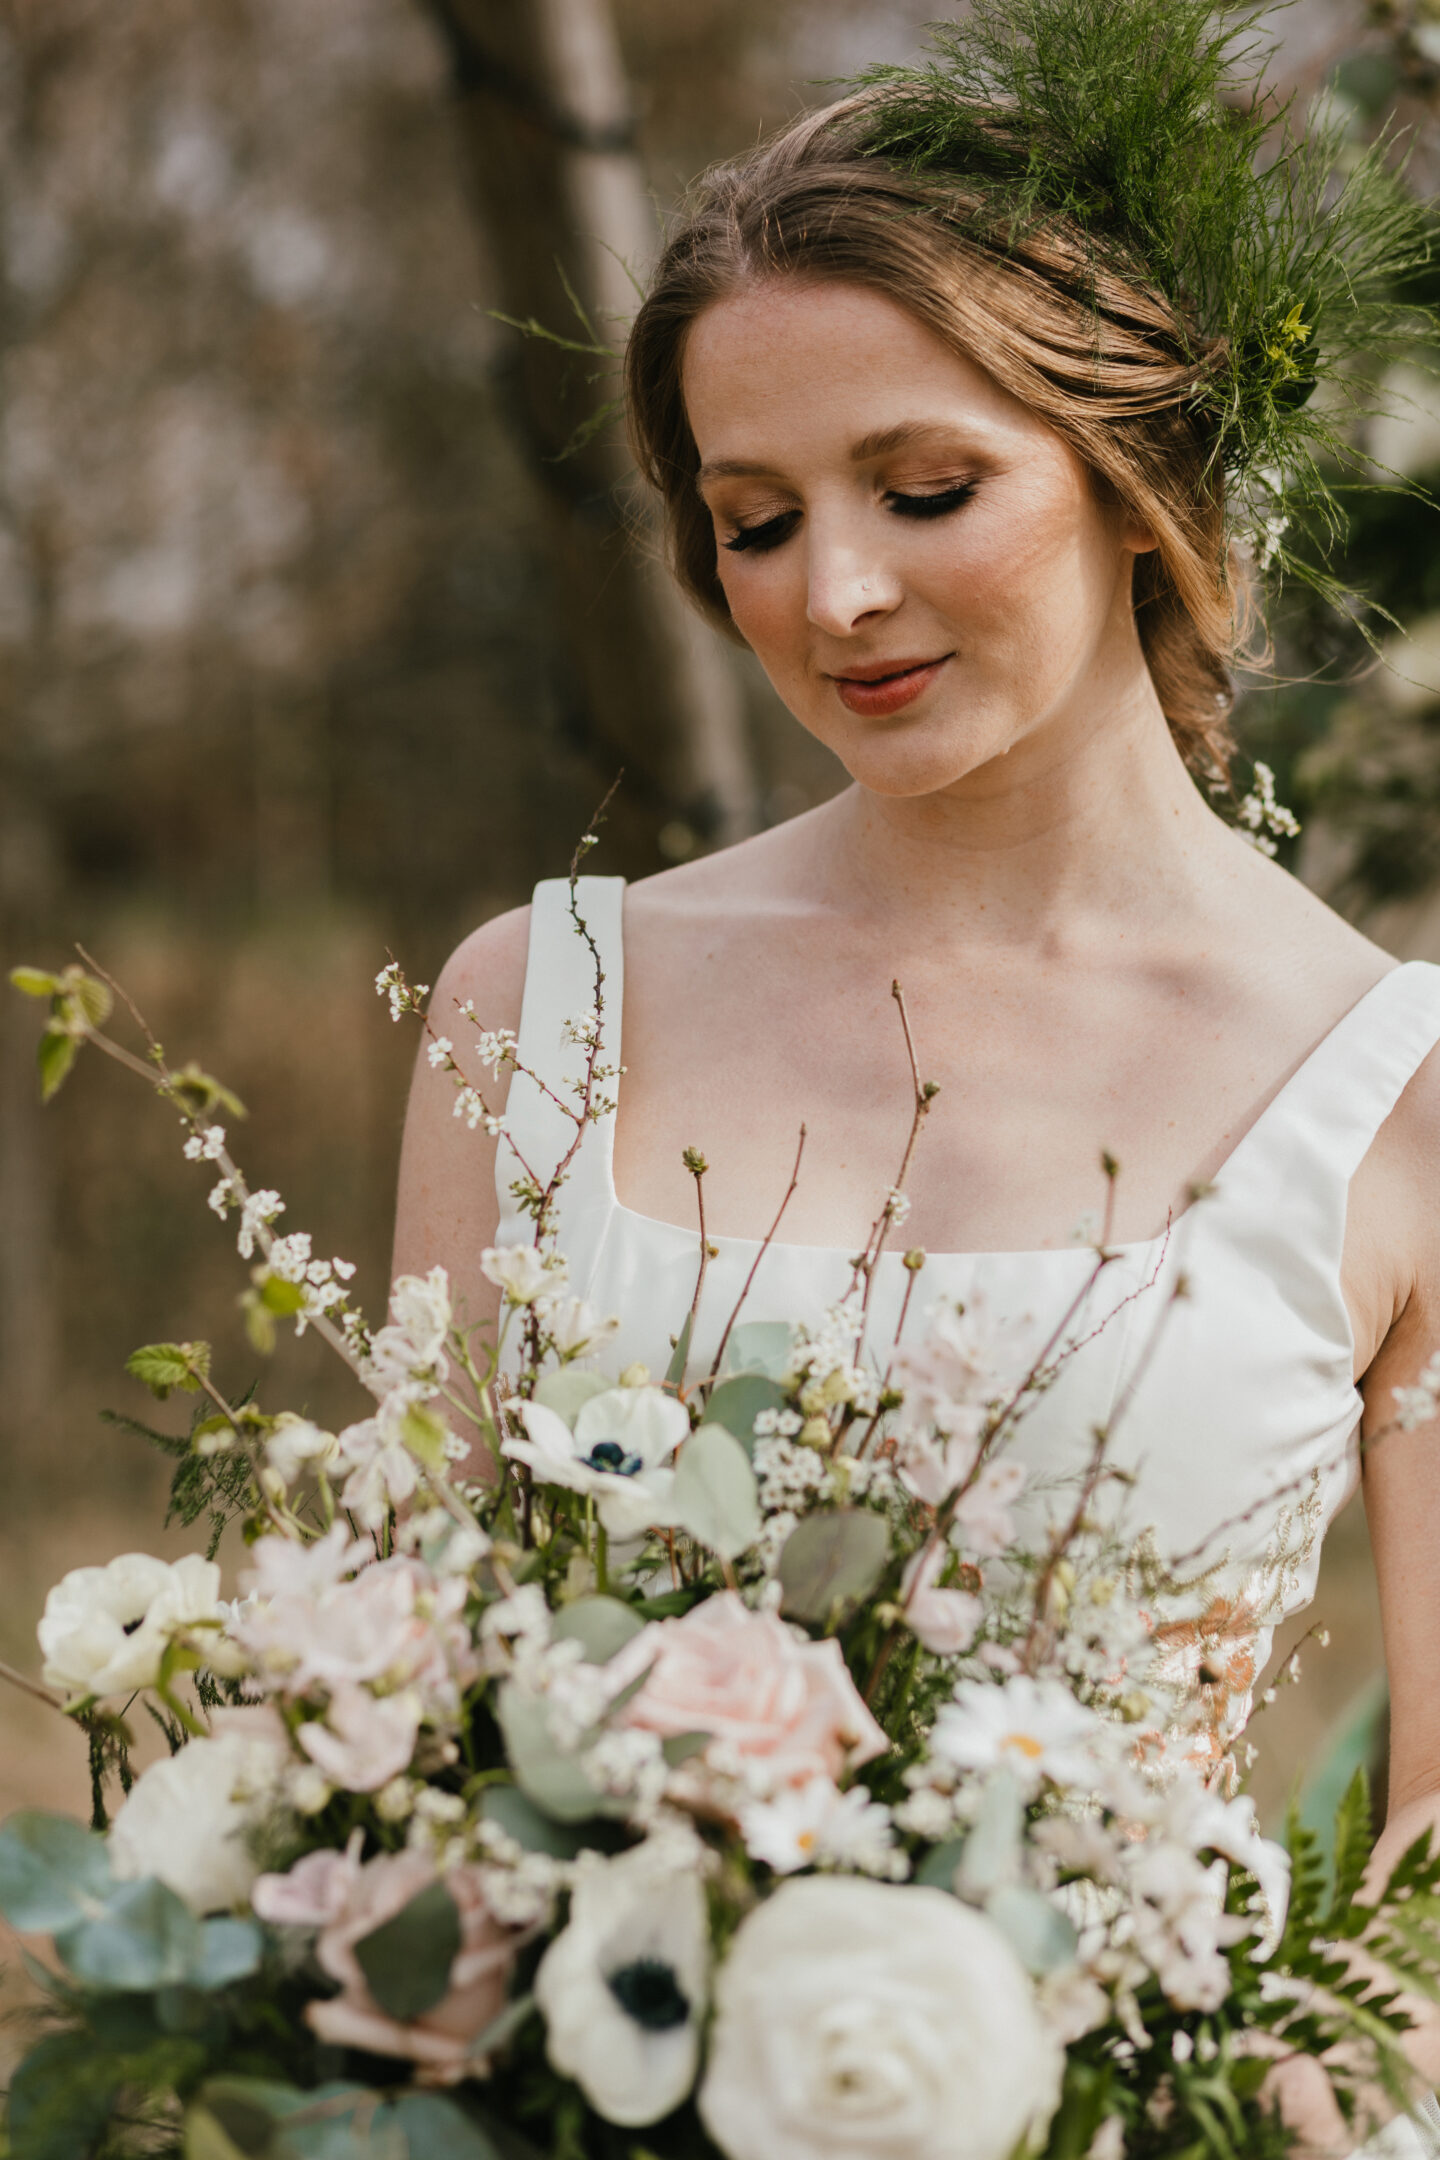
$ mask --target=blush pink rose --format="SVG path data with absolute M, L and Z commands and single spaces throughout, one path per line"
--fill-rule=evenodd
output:
M 646 1626 L 606 1667 L 618 1690 L 649 1670 L 644 1685 L 619 1714 L 617 1722 L 668 1736 L 700 1732 L 710 1734 L 717 1768 L 727 1755 L 758 1771 L 770 1787 L 801 1785 L 820 1775 L 835 1780 L 847 1769 L 883 1753 L 890 1744 L 854 1686 L 837 1641 L 813 1642 L 797 1634 L 775 1614 L 751 1612 L 734 1592 L 724 1592 L 705 1601 L 683 1617 Z
M 420 1702 L 412 1692 L 378 1698 L 362 1687 L 344 1684 L 334 1689 L 325 1720 L 304 1723 L 297 1734 L 299 1745 L 333 1785 L 354 1793 L 377 1791 L 409 1766 L 417 1741 L 421 1720 Z
M 432 1863 L 422 1855 L 406 1851 L 374 1858 L 351 1872 L 347 1856 L 335 1855 L 341 1867 L 315 1872 L 289 1899 L 266 1896 L 266 1904 L 329 1909 L 315 1948 L 321 1968 L 343 1986 L 340 1996 L 307 2005 L 306 2020 L 321 2040 L 415 2063 L 425 2084 L 447 2084 L 487 2073 L 487 2063 L 469 2053 L 471 2044 L 503 2011 L 519 1935 L 495 1919 L 484 1897 L 480 1869 L 463 1864 L 442 1877 L 459 1911 L 462 1938 L 445 1998 L 423 2016 L 405 2024 L 386 2015 L 370 1995 L 354 1945 L 400 1911 L 436 1878 Z M 301 1861 L 292 1876 L 308 1865 Z

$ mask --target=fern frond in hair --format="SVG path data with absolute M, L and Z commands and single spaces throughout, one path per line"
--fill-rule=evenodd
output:
M 1272 50 L 1257 32 L 1262 10 L 1216 12 L 1207 0 L 977 0 L 965 20 L 931 25 L 928 57 L 916 66 L 872 66 L 853 85 L 870 93 L 864 145 L 873 154 L 962 187 L 968 227 L 1002 250 L 1039 222 L 1061 221 L 1080 233 L 1093 270 L 1141 279 L 1167 301 L 1180 353 L 1201 371 L 1189 396 L 1196 422 L 1228 480 L 1238 522 L 1262 526 L 1261 554 L 1325 586 L 1323 566 L 1288 553 L 1282 535 L 1293 524 L 1324 548 L 1344 524 L 1330 475 L 1365 471 L 1353 442 L 1354 420 L 1375 409 L 1382 366 L 1434 332 L 1434 318 L 1404 297 L 1405 283 L 1430 259 L 1432 215 L 1406 192 L 1390 138 L 1357 152 L 1341 122 L 1320 125 L 1302 142 L 1264 91 L 1262 77 Z

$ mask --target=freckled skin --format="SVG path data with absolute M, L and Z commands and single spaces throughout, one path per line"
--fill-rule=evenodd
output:
M 703 1149 L 711 1232 L 761 1235 L 786 1184 L 802 1117 L 811 1134 L 786 1240 L 855 1250 L 896 1172 L 910 1119 L 909 1078 L 889 985 L 903 981 L 926 1075 L 941 1084 L 913 1177 L 906 1239 L 938 1253 L 1059 1245 L 1102 1199 L 1101 1148 L 1121 1161 L 1115 1237 L 1147 1239 L 1222 1162 L 1299 1061 L 1388 968 L 1388 958 L 1219 821 L 1180 763 L 1145 663 L 1130 602 L 1133 562 L 1152 537 L 1097 497 L 1068 447 L 1045 423 L 893 302 L 857 286 L 793 281 L 746 289 L 702 314 L 685 351 L 684 388 L 733 619 L 791 712 L 848 770 L 850 786 L 785 826 L 632 887 L 625 900 L 624 1064 L 615 1141 L 620 1200 L 640 1213 L 693 1225 L 694 1193 L 681 1150 Z M 1343 1278 L 1373 1429 L 1440 1337 L 1440 1058 L 1419 1071 L 1352 1182 Z M 1393 1693 L 1391 1856 L 1440 1812 L 1440 1691 L 1432 1685 L 1440 1609 L 1440 1433 L 1425 1427 L 1376 1448 L 1365 1470 Z M 449 1084 L 420 1060 L 407 1125 L 396 1249 L 396 1271 L 445 1263 L 472 1319 L 494 1306 L 478 1260 L 497 1223 L 491 1147 L 452 1118 Z M 519 1025 L 528 919 L 524 909 L 486 925 L 460 946 L 436 987 L 436 1012 L 472 997 L 487 1026 Z

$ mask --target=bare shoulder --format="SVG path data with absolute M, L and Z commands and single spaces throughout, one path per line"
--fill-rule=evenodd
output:
M 531 909 L 527 904 L 492 919 L 471 932 L 450 955 L 436 983 L 430 1006 L 433 1023 L 443 1032 L 448 1032 L 448 1020 L 458 1007 L 473 1002 L 477 1023 L 485 1029 L 519 1028 L 527 967 Z

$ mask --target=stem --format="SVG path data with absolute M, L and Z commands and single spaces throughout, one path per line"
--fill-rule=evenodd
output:
M 773 1221 L 762 1242 L 720 1339 L 710 1376 L 712 1380 L 717 1376 L 732 1330 L 745 1303 L 761 1263 L 774 1240 L 790 1201 L 798 1185 L 800 1168 L 807 1136 L 807 1127 L 802 1123 L 799 1132 L 798 1144 L 790 1181 Z
M 62 1700 L 39 1683 L 30 1679 L 4 1661 L 0 1661 L 0 1680 L 29 1695 L 65 1715 Z
M 597 1518 L 595 1524 L 595 1562 L 598 1594 L 609 1595 L 608 1560 L 608 1534 L 602 1521 Z
M 921 1081 L 916 1050 L 903 991 L 898 979 L 892 981 L 891 994 L 898 1008 L 911 1074 L 914 1103 L 912 1121 L 898 1175 L 870 1232 L 865 1249 L 852 1272 L 851 1293 L 864 1280 L 861 1318 L 856 1340 L 855 1358 L 858 1364 L 863 1344 L 877 1265 L 896 1214 L 896 1198 L 903 1193 L 923 1124 L 939 1085 Z
M 686 1164 L 694 1178 L 698 1210 L 700 1251 L 697 1279 L 688 1318 L 689 1344 L 693 1346 L 694 1325 L 698 1314 L 710 1256 L 710 1249 L 707 1237 L 703 1188 L 703 1180 L 708 1166 L 698 1152 L 687 1149 L 685 1153 Z M 681 1371 L 677 1392 L 684 1393 L 685 1373 Z

